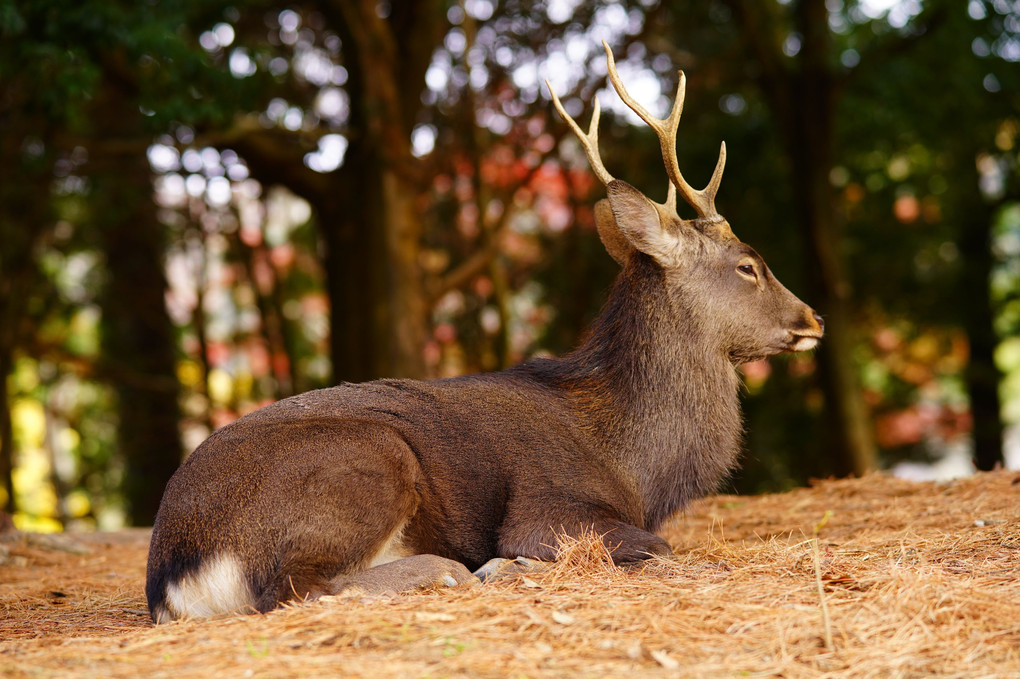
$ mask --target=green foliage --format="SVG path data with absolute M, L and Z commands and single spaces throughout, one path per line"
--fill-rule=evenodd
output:
M 50 126 L 61 126 L 78 133 L 88 128 L 89 106 L 105 79 L 115 79 L 133 91 L 154 132 L 165 129 L 170 122 L 225 122 L 242 103 L 248 89 L 243 82 L 211 66 L 208 55 L 197 46 L 188 24 L 222 5 L 204 0 L 166 3 L 44 0 L 24 4 L 5 0 L 0 5 L 0 80 L 4 81 L 8 97 L 23 115 L 39 118 Z

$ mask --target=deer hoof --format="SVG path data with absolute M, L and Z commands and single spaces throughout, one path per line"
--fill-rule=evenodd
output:
M 511 563 L 510 559 L 496 557 L 490 560 L 473 572 L 473 575 L 484 583 L 496 578 L 505 565 Z
M 546 569 L 549 563 L 525 557 L 518 557 L 514 559 L 500 558 L 491 559 L 474 572 L 474 576 L 484 583 L 493 581 L 517 574 L 537 572 Z

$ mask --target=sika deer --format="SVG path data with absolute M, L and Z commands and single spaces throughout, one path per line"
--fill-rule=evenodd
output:
M 679 171 L 675 143 L 686 88 L 682 72 L 670 118 L 658 121 L 627 94 L 606 45 L 610 79 L 623 100 L 657 131 L 671 185 L 666 204 L 657 204 L 607 172 L 597 151 L 598 102 L 587 135 L 566 113 L 553 93 L 554 104 L 580 138 L 609 198 L 597 205 L 597 228 L 608 251 L 623 267 L 603 310 L 579 348 L 561 359 L 535 359 L 504 372 L 433 381 L 383 380 L 313 391 L 264 407 L 215 432 L 182 465 L 167 486 L 155 524 L 148 562 L 146 594 L 155 622 L 236 611 L 269 611 L 288 599 L 317 598 L 349 587 L 409 589 L 436 581 L 467 582 L 470 572 L 495 557 L 553 558 L 558 535 L 593 530 L 602 536 L 618 564 L 671 553 L 671 547 L 653 532 L 688 501 L 713 491 L 736 462 L 742 430 L 735 365 L 770 355 L 813 348 L 823 333 L 821 318 L 780 284 L 753 249 L 739 241 L 713 205 L 725 163 L 725 145 L 707 188 L 694 190 Z M 684 221 L 676 214 L 676 191 L 696 210 L 697 218 Z

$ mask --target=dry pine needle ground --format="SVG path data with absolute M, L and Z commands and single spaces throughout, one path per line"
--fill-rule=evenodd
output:
M 627 571 L 614 568 L 600 542 L 581 539 L 562 545 L 563 559 L 549 570 L 477 587 L 427 591 L 410 595 L 292 606 L 266 615 L 152 626 L 142 594 L 148 533 L 141 531 L 77 537 L 79 544 L 21 535 L 0 542 L 0 675 L 15 677 L 251 676 L 438 677 L 688 676 L 877 677 L 903 676 L 1020 677 L 1020 473 L 997 472 L 947 484 L 918 484 L 875 474 L 860 480 L 828 481 L 786 494 L 755 497 L 714 496 L 695 504 L 664 531 L 677 556 Z

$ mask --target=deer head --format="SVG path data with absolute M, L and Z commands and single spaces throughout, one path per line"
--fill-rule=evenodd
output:
M 656 132 L 670 184 L 665 203 L 654 202 L 626 182 L 613 178 L 602 163 L 598 147 L 599 104 L 597 98 L 587 134 L 572 119 L 547 81 L 557 111 L 569 123 L 585 150 L 593 170 L 606 187 L 608 198 L 596 204 L 596 227 L 609 254 L 624 267 L 631 266 L 636 257 L 646 256 L 662 268 L 667 294 L 680 317 L 677 322 L 693 320 L 706 330 L 736 364 L 777 354 L 814 348 L 823 334 L 823 318 L 787 290 L 771 273 L 761 256 L 735 236 L 727 220 L 718 213 L 715 202 L 726 160 L 726 146 L 722 143 L 718 161 L 707 187 L 697 191 L 685 180 L 679 166 L 676 148 L 677 132 L 685 98 L 685 75 L 680 71 L 676 97 L 670 114 L 664 120 L 653 116 L 627 92 L 619 76 L 611 49 L 604 41 L 609 78 L 622 100 Z M 676 211 L 677 193 L 696 211 L 696 219 L 682 219 Z

